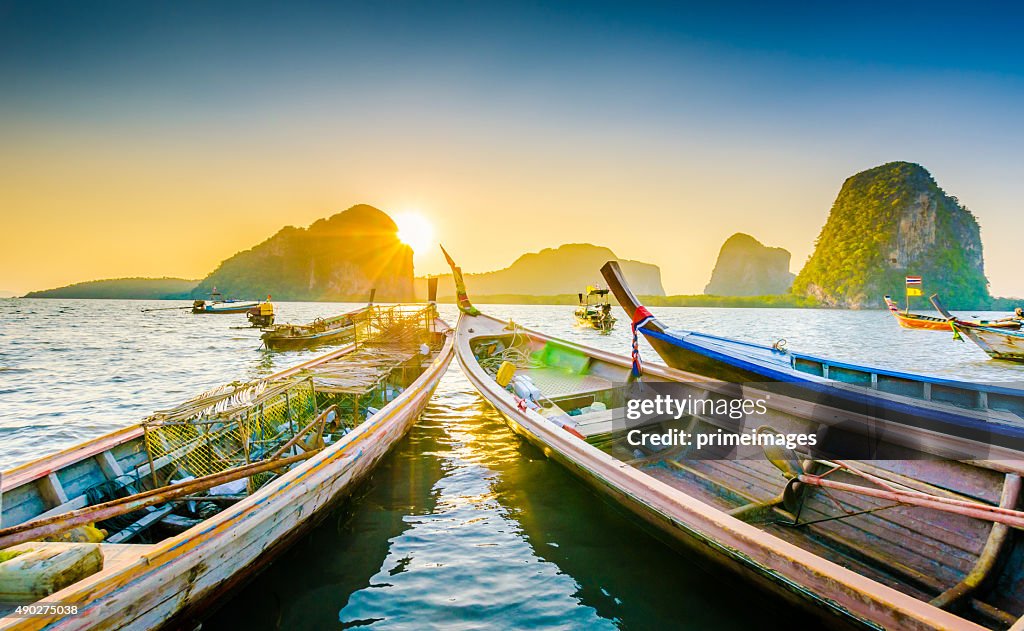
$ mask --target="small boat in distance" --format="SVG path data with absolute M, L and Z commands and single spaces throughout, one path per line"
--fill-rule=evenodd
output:
M 947 332 L 951 330 L 948 318 L 912 313 L 906 310 L 901 310 L 888 294 L 884 299 L 888 309 L 893 315 L 901 327 L 909 329 L 943 331 Z M 996 320 L 956 320 L 967 325 L 983 326 L 1000 329 L 1017 330 L 1021 328 L 1021 313 L 1017 313 L 1013 316 Z M 1018 312 L 1022 311 L 1018 308 Z
M 616 321 L 611 312 L 611 305 L 608 300 L 609 289 L 599 289 L 588 285 L 586 293 L 578 293 L 579 305 L 574 314 L 577 324 L 581 326 L 593 328 L 603 332 L 611 331 Z
M 954 317 L 943 304 L 937 295 L 932 295 L 930 299 L 937 310 L 947 318 L 946 324 L 952 329 L 956 338 L 961 340 L 964 334 L 993 359 L 1024 362 L 1024 333 L 1016 331 L 1010 331 L 960 320 Z
M 906 460 L 826 461 L 788 447 L 763 450 L 748 457 L 730 457 L 730 449 L 711 449 L 707 456 L 691 444 L 667 443 L 664 438 L 685 430 L 691 436 L 825 436 L 847 418 L 845 441 L 866 437 L 906 449 L 907 429 L 894 424 L 883 428 L 860 423 L 848 412 L 756 390 L 757 384 L 736 385 L 660 365 L 647 365 L 638 384 L 629 358 L 560 339 L 482 314 L 469 301 L 459 269 L 451 260 L 461 311 L 456 327 L 455 352 L 464 374 L 511 428 L 581 480 L 661 532 L 669 542 L 731 570 L 740 577 L 822 617 L 826 628 L 960 629 L 1007 628 L 1024 614 L 1024 588 L 1016 579 L 1017 563 L 1024 561 L 1024 547 L 1003 545 L 1013 527 L 990 519 L 1011 520 L 1024 526 L 1024 512 L 1016 510 L 1024 467 L 1021 452 L 1001 451 L 998 464 L 946 460 L 932 452 L 902 451 Z M 629 414 L 637 388 L 658 392 L 670 385 L 676 400 L 757 399 L 765 403 L 766 413 L 731 420 L 720 414 L 634 417 Z M 963 440 L 950 436 L 948 446 Z
M 0 540 L 0 630 L 198 628 L 213 602 L 247 581 L 318 522 L 336 501 L 352 492 L 419 417 L 453 356 L 453 336 L 432 305 L 393 305 L 359 341 L 265 378 L 221 386 L 135 424 L 2 473 L 2 524 Z M 17 605 L 34 605 L 39 613 L 27 616 L 17 612 Z
M 280 324 L 264 329 L 261 339 L 266 347 L 271 350 L 289 350 L 312 347 L 320 344 L 335 343 L 354 338 L 356 323 L 372 310 L 375 290 L 371 290 L 368 305 L 328 318 L 318 318 L 306 324 Z
M 258 301 L 250 301 L 234 299 L 224 299 L 221 293 L 214 287 L 210 295 L 209 300 L 201 299 L 197 299 L 193 302 L 192 309 L 192 314 L 223 314 L 244 313 L 260 304 Z

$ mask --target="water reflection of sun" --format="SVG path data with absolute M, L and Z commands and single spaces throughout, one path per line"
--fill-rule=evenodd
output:
M 400 240 L 411 247 L 414 252 L 422 252 L 433 246 L 434 233 L 433 228 L 429 221 L 419 212 L 405 212 L 395 216 L 394 220 L 398 227 L 397 235 Z

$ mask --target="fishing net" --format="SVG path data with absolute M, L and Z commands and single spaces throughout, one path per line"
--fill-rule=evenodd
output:
M 342 434 L 358 425 L 371 407 L 380 408 L 401 391 L 401 386 L 420 371 L 423 345 L 435 346 L 434 307 L 375 307 L 366 310 L 356 322 L 355 340 L 356 349 L 285 377 L 224 385 L 202 394 L 173 409 L 158 413 L 143 422 L 150 473 L 153 486 L 218 473 L 227 469 L 283 455 L 277 453 L 316 419 L 320 411 L 334 404 L 338 412 L 330 430 Z M 276 474 L 269 472 L 249 477 L 248 491 L 252 492 Z M 293 453 L 302 447 L 295 445 L 287 453 Z
M 355 320 L 355 341 L 357 345 L 409 346 L 428 341 L 433 330 L 435 314 L 434 306 L 418 307 L 399 305 L 388 307 L 372 307 Z
M 145 439 L 153 475 L 159 470 L 170 469 L 168 476 L 179 479 L 209 475 L 234 467 L 266 459 L 285 444 L 316 417 L 318 408 L 312 379 L 305 380 L 270 390 L 263 388 L 261 393 L 240 405 L 224 405 L 220 403 L 200 412 L 193 418 L 181 420 L 157 419 L 144 422 Z M 251 388 L 244 388 L 229 399 L 245 401 Z M 260 474 L 252 480 L 258 488 L 271 474 Z M 155 480 L 160 485 L 168 480 Z

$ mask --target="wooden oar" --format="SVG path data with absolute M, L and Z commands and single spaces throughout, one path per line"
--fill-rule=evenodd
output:
M 897 502 L 904 504 L 921 507 L 962 515 L 976 519 L 1000 523 L 1019 529 L 1024 529 L 1024 512 L 1007 508 L 928 495 L 923 493 L 897 490 L 876 489 L 853 484 L 829 480 L 818 476 L 803 474 L 796 478 L 804 484 L 853 493 Z
M 841 461 L 832 462 L 818 461 L 834 467 L 820 476 L 804 473 L 800 467 L 789 463 L 800 462 L 796 452 L 790 449 L 767 444 L 762 447 L 768 460 L 783 472 L 788 480 L 797 480 L 805 485 L 846 492 L 892 501 L 907 505 L 923 507 L 1001 524 L 1024 530 L 1024 511 L 972 501 L 943 497 L 909 489 L 898 488 L 881 478 L 862 471 Z M 840 470 L 844 470 L 881 487 L 876 488 L 830 480 L 824 477 Z M 762 426 L 757 433 L 779 432 L 767 426 Z
M 165 503 L 173 499 L 217 486 L 221 484 L 290 465 L 308 459 L 321 450 L 315 450 L 293 456 L 263 461 L 228 469 L 221 472 L 139 493 L 122 498 L 45 518 L 39 518 L 11 527 L 0 529 L 0 549 L 50 536 L 77 527 L 133 512 L 153 505 Z

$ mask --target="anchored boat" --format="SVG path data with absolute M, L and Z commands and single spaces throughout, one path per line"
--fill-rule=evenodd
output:
M 193 302 L 192 309 L 192 314 L 220 314 L 245 313 L 254 307 L 258 307 L 260 303 L 256 301 L 249 301 L 233 299 L 224 299 L 221 293 L 214 287 L 208 300 L 198 299 Z
M 372 310 L 375 291 L 371 290 L 367 306 L 328 318 L 318 318 L 304 325 L 280 324 L 264 330 L 260 338 L 267 348 L 273 350 L 286 350 L 311 347 L 322 344 L 339 342 L 355 337 L 357 322 L 366 317 Z
M 906 629 L 961 629 L 1008 628 L 1024 613 L 1024 589 L 1018 572 L 1024 551 L 1013 536 L 1024 524 L 1024 513 L 1017 510 L 1024 466 L 1020 452 L 996 448 L 992 460 L 965 462 L 940 459 L 943 448 L 972 450 L 969 439 L 949 435 L 923 445 L 915 431 L 896 423 L 867 424 L 857 414 L 658 365 L 645 366 L 640 387 L 670 386 L 696 400 L 761 398 L 767 413 L 736 418 L 714 414 L 632 420 L 625 409 L 637 385 L 631 359 L 559 339 L 481 314 L 469 301 L 459 268 L 450 260 L 457 286 L 461 314 L 456 328 L 455 353 L 466 376 L 515 431 L 613 501 L 623 505 L 677 545 L 726 566 L 747 579 L 822 616 L 830 627 L 844 622 L 856 627 Z M 702 456 L 691 446 L 634 442 L 635 431 L 653 436 L 684 430 L 707 435 L 824 435 L 837 426 L 848 439 L 859 428 L 870 433 L 884 426 L 884 441 L 904 457 L 885 461 L 825 461 L 785 447 L 766 448 L 760 458 L 735 458 L 721 450 Z
M 573 313 L 578 325 L 593 328 L 603 332 L 611 331 L 616 321 L 611 312 L 611 306 L 607 297 L 610 292 L 606 289 L 600 289 L 590 286 L 585 293 L 579 293 L 579 306 Z
M 406 432 L 423 409 L 452 358 L 451 331 L 432 305 L 380 307 L 362 323 L 358 342 L 258 381 L 222 386 L 136 424 L 3 473 L 0 558 L 0 629 L 154 628 L 160 626 L 185 626 L 200 615 L 205 605 L 251 576 L 316 522 L 330 504 L 350 491 Z M 15 615 L 16 604 L 55 605 L 34 618 Z
M 887 307 L 902 328 L 912 329 L 944 331 L 950 331 L 950 319 L 913 313 L 905 310 L 900 310 L 899 306 L 888 296 L 884 296 Z M 985 326 L 991 328 L 1010 330 L 1017 330 L 1021 328 L 1021 314 L 1018 313 L 1011 317 L 997 320 L 962 320 L 956 319 L 957 323 L 968 326 Z

